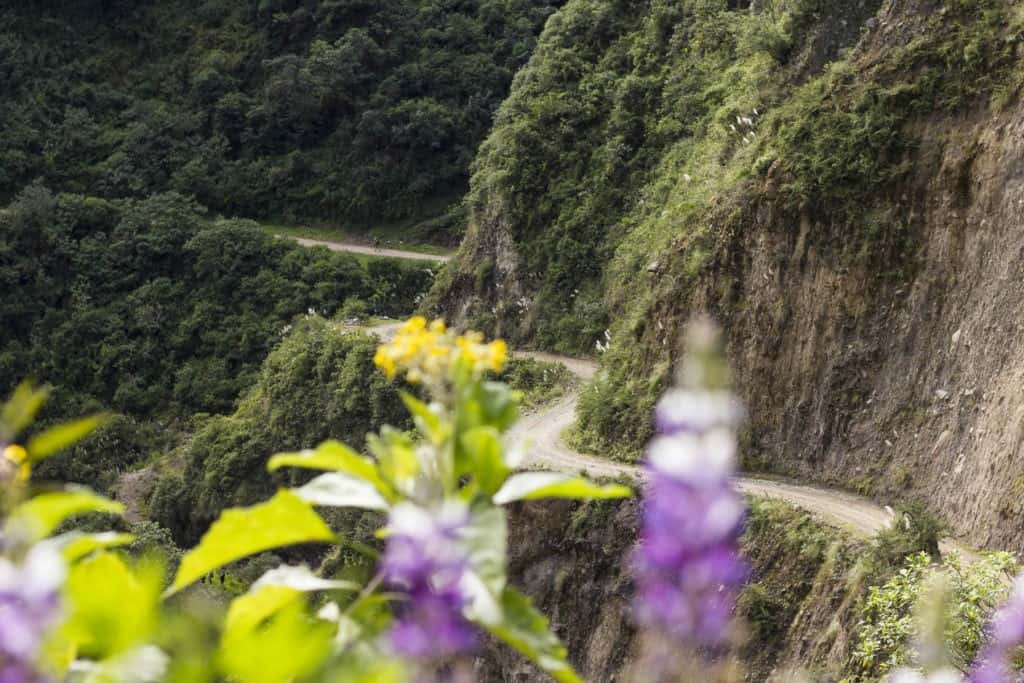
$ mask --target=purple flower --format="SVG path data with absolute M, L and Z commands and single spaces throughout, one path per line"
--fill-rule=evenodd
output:
M 744 513 L 743 501 L 733 488 L 730 480 L 735 468 L 735 427 L 741 411 L 729 392 L 676 389 L 665 394 L 656 409 L 657 436 L 649 444 L 646 463 L 647 480 L 641 541 L 634 559 L 639 596 L 639 619 L 674 640 L 699 648 L 721 645 L 727 641 L 736 590 L 747 574 L 737 552 L 737 542 Z
M 1015 581 L 1013 590 L 1008 600 L 993 616 L 989 629 L 990 641 L 979 657 L 969 677 L 970 683 L 1003 683 L 1024 681 L 1024 677 L 1018 672 L 1011 669 L 1010 662 L 1015 650 L 1024 644 L 1024 575 L 1020 575 Z
M 57 551 L 48 545 L 40 544 L 31 548 L 20 566 L 5 558 L 0 558 L 0 683 L 42 681 L 47 679 L 38 674 L 34 668 L 42 642 L 61 615 L 60 592 L 65 574 L 64 561 Z
M 461 587 L 468 563 L 458 540 L 468 521 L 466 510 L 460 507 L 445 507 L 433 512 L 408 503 L 396 506 L 389 519 L 390 534 L 382 563 L 383 576 L 390 584 L 406 593 L 408 598 L 390 635 L 392 644 L 399 653 L 408 657 L 427 659 L 449 657 L 472 650 L 476 641 L 476 631 L 462 613 L 467 601 Z

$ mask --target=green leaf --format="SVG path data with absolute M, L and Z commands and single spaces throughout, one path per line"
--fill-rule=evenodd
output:
M 116 532 L 86 533 L 79 531 L 72 531 L 50 538 L 41 543 L 51 544 L 60 552 L 68 563 L 72 563 L 96 551 L 126 545 L 134 541 L 135 536 Z
M 491 496 L 502 487 L 510 472 L 504 458 L 504 450 L 498 429 L 488 426 L 473 428 L 461 436 L 461 449 L 457 450 L 456 475 L 471 474 L 483 493 Z
M 49 393 L 47 389 L 36 389 L 31 382 L 25 381 L 18 385 L 0 414 L 0 441 L 10 441 L 20 432 L 29 426 L 48 397 Z
M 477 390 L 477 395 L 486 424 L 493 426 L 502 433 L 518 420 L 519 410 L 517 393 L 512 391 L 504 382 L 487 381 L 480 384 Z
M 109 415 L 99 414 L 75 421 L 59 425 L 30 438 L 27 444 L 27 450 L 30 462 L 35 462 L 51 456 L 73 445 L 87 436 L 109 420 Z
M 362 589 L 361 585 L 351 581 L 325 579 L 315 574 L 305 565 L 282 565 L 266 572 L 253 584 L 252 589 L 256 590 L 266 586 L 277 586 L 305 592 L 332 590 L 358 591 Z
M 104 659 L 124 651 L 146 640 L 156 627 L 162 578 L 162 572 L 154 565 L 141 565 L 133 573 L 119 556 L 103 551 L 72 566 L 67 583 L 67 591 L 71 608 L 65 633 L 77 647 L 80 654 L 95 659 Z
M 379 464 L 379 472 L 382 478 L 391 483 L 402 492 L 411 493 L 415 486 L 415 482 L 420 470 L 420 462 L 412 439 L 405 433 L 385 425 L 382 429 L 379 436 L 370 434 L 367 438 L 371 452 L 375 455 Z
M 470 514 L 470 522 L 460 534 L 459 541 L 464 548 L 471 570 L 480 577 L 491 592 L 495 595 L 499 595 L 505 587 L 507 559 L 507 514 L 503 508 L 479 505 Z
M 334 541 L 334 536 L 330 529 L 308 504 L 291 492 L 282 490 L 267 502 L 248 508 L 226 509 L 202 538 L 198 546 L 186 553 L 168 594 L 172 594 L 218 568 L 244 557 L 274 548 L 301 543 Z
M 383 511 L 389 510 L 389 503 L 378 491 L 378 489 L 368 482 L 339 472 L 330 472 L 317 477 L 301 487 L 291 490 L 302 500 L 313 505 L 335 507 L 347 507 Z
M 393 489 L 380 477 L 375 461 L 358 453 L 338 441 L 325 441 L 314 450 L 278 454 L 271 457 L 268 463 L 268 470 L 272 472 L 283 467 L 297 467 L 301 468 L 343 472 L 368 482 L 375 486 L 381 494 L 390 500 L 394 499 Z
M 354 653 L 347 651 L 334 667 L 335 677 L 327 679 L 334 683 L 406 683 L 417 679 L 408 668 L 408 663 L 382 652 L 373 652 L 369 653 L 362 652 Z
M 232 623 L 231 616 L 218 655 L 218 662 L 227 679 L 243 683 L 273 683 L 302 679 L 319 668 L 332 651 L 332 641 L 336 626 L 330 622 L 311 618 L 300 593 L 295 593 L 301 599 L 285 600 L 283 604 L 259 606 L 269 613 L 263 619 L 258 608 L 242 617 L 236 616 Z M 289 591 L 279 587 L 266 587 L 263 591 Z
M 433 444 L 438 445 L 442 443 L 448 438 L 450 431 L 440 416 L 432 410 L 429 405 L 421 401 L 407 392 L 402 391 L 400 395 L 404 403 L 413 416 L 414 422 L 421 433 L 428 437 Z
M 514 475 L 507 480 L 498 492 L 494 494 L 493 503 L 500 505 L 519 500 L 532 500 L 546 498 L 596 499 L 620 498 L 632 496 L 632 491 L 628 487 L 616 484 L 599 485 L 582 478 L 551 472 L 528 472 Z
M 83 488 L 74 487 L 63 491 L 44 493 L 36 496 L 17 507 L 12 513 L 8 524 L 21 525 L 36 538 L 42 538 L 48 535 L 68 518 L 90 512 L 100 512 L 120 514 L 124 511 L 124 506 Z
M 299 600 L 302 592 L 294 588 L 277 585 L 267 585 L 258 588 L 254 586 L 252 590 L 234 599 L 229 607 L 224 626 L 224 640 L 229 641 L 248 634 L 271 616 L 287 606 Z
M 548 621 L 544 615 L 534 608 L 530 600 L 511 587 L 506 587 L 501 596 L 501 618 L 495 622 L 483 622 L 483 626 L 494 635 L 529 658 L 560 683 L 582 683 L 582 680 L 567 661 L 567 649 L 549 629 Z
M 337 624 L 337 630 L 334 640 L 336 649 L 346 649 L 350 652 L 357 649 L 364 652 L 372 652 L 381 657 L 386 657 L 387 653 L 377 651 L 382 639 L 377 637 L 388 629 L 392 622 L 391 604 L 394 598 L 390 595 L 379 593 L 362 594 L 357 600 L 347 606 L 343 614 L 337 602 L 327 602 L 317 613 L 318 618 L 327 620 Z

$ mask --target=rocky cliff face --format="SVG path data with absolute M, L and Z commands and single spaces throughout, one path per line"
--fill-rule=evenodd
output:
M 726 316 L 737 375 L 752 409 L 754 453 L 768 466 L 854 488 L 889 501 L 910 497 L 924 500 L 975 544 L 1019 549 L 1024 539 L 1024 396 L 1021 391 L 1024 362 L 1022 291 L 1024 287 L 1024 108 L 1017 106 L 995 117 L 976 110 L 964 116 L 923 124 L 913 158 L 914 174 L 901 188 L 900 210 L 913 234 L 905 276 L 879 282 L 877 273 L 888 261 L 874 256 L 855 266 L 835 262 L 828 241 L 811 237 L 822 219 L 810 210 L 799 215 L 799 231 L 777 231 L 779 216 L 767 201 L 754 207 L 727 249 L 735 258 L 727 274 L 709 276 L 716 285 L 728 279 L 729 295 L 738 308 Z M 717 303 L 710 287 L 702 294 L 709 306 Z
M 1016 549 L 1024 542 L 1024 398 L 1021 394 L 1024 254 L 1024 8 L 1007 0 L 787 1 L 743 3 L 689 1 L 675 4 L 574 0 L 550 21 L 535 55 L 516 83 L 481 154 L 473 184 L 471 226 L 458 263 L 434 291 L 434 304 L 451 317 L 484 325 L 524 343 L 585 352 L 611 338 L 598 378 L 580 400 L 579 446 L 633 458 L 649 435 L 649 407 L 672 378 L 681 326 L 697 311 L 708 311 L 724 325 L 740 391 L 751 409 L 744 455 L 748 466 L 853 488 L 884 501 L 922 500 L 971 543 Z
M 630 553 L 637 537 L 638 511 L 635 501 L 582 504 L 565 501 L 519 504 L 512 507 L 509 522 L 510 582 L 525 591 L 551 620 L 552 625 L 571 653 L 574 665 L 586 681 L 615 681 L 632 657 L 635 631 L 630 618 Z M 499 643 L 488 643 L 477 669 L 478 680 L 505 683 L 548 680 L 546 676 L 526 660 Z

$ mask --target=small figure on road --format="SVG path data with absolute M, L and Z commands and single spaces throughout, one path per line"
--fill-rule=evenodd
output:
M 373 246 L 376 251 L 380 251 L 381 245 L 380 239 L 379 237 L 375 237 L 373 241 Z

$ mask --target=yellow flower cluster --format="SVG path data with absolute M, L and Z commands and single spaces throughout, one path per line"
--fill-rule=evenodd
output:
M 28 456 L 26 450 L 21 446 L 12 444 L 5 447 L 1 455 L 11 464 L 17 467 L 16 481 L 23 482 L 27 480 L 31 473 L 31 467 L 28 461 Z
M 502 371 L 507 360 L 507 346 L 504 340 L 499 339 L 489 343 L 484 343 L 482 334 L 478 332 L 470 332 L 455 338 L 455 344 L 458 352 L 471 366 L 475 371 L 480 372 L 489 370 L 498 373 Z
M 427 321 L 424 317 L 417 316 L 410 319 L 400 327 L 392 341 L 379 347 L 374 358 L 375 364 L 382 369 L 389 378 L 393 378 L 401 371 L 406 371 L 408 380 L 417 383 L 425 380 L 440 381 L 447 377 L 449 369 L 458 362 L 466 363 L 474 374 L 481 374 L 486 371 L 501 372 L 507 360 L 507 346 L 503 340 L 484 343 L 481 333 L 471 332 L 457 337 L 449 331 L 442 320 Z

